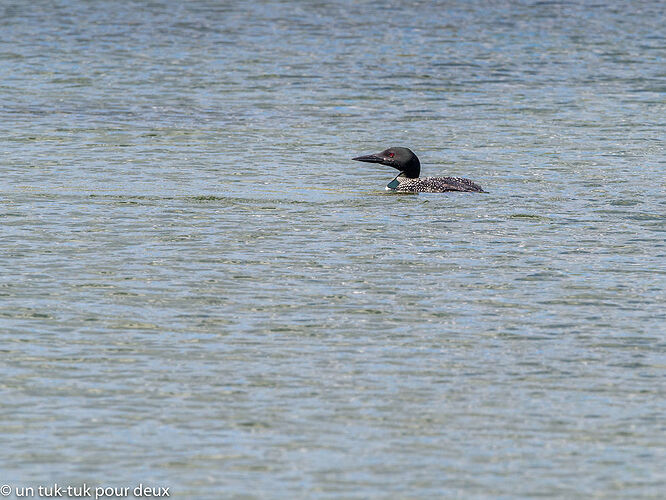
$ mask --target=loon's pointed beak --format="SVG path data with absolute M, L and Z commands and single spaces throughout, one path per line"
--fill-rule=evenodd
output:
M 352 159 L 352 160 L 371 163 L 383 163 L 386 159 L 374 154 L 372 155 L 361 156 L 353 158 Z

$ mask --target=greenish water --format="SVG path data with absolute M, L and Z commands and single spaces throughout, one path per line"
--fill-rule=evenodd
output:
M 661 498 L 666 487 L 666 355 L 666 167 L 664 142 L 666 26 L 663 3 L 447 2 L 387 6 L 379 2 L 261 2 L 243 6 L 214 2 L 0 2 L 0 443 L 0 485 L 163 486 L 178 498 Z M 479 183 L 489 194 L 386 194 L 393 169 L 349 161 L 392 145 L 408 146 L 420 155 L 423 175 L 465 176 Z

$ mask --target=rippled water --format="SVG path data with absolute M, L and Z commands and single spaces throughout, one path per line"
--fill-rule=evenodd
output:
M 164 486 L 178 498 L 660 498 L 666 488 L 665 378 L 666 192 L 664 130 L 666 111 L 666 21 L 662 2 L 413 2 L 399 6 L 368 2 L 97 2 L 0 3 L 0 214 L 1 483 L 14 487 L 47 485 Z M 386 195 L 392 169 L 349 161 L 392 145 L 410 146 L 421 158 L 424 175 L 465 175 L 482 185 L 490 194 Z

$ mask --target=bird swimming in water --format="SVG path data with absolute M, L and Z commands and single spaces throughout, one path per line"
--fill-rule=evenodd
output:
M 420 178 L 420 162 L 418 158 L 410 149 L 402 147 L 391 147 L 377 154 L 356 157 L 352 160 L 373 163 L 378 163 L 392 167 L 401 172 L 386 186 L 387 190 L 403 193 L 463 191 L 467 192 L 485 192 L 479 185 L 468 179 L 455 177 L 430 177 Z

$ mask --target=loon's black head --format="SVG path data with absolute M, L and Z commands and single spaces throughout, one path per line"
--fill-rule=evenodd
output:
M 401 175 L 408 178 L 418 178 L 420 174 L 420 162 L 418 158 L 410 149 L 402 147 L 391 147 L 377 154 L 355 157 L 353 160 L 371 163 L 378 163 L 392 167 L 400 171 Z

